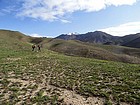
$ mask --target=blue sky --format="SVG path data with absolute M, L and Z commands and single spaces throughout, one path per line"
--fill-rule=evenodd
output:
M 129 34 L 138 33 L 140 33 L 140 0 L 0 0 L 0 29 L 12 30 L 19 31 L 28 35 L 34 36 L 55 37 L 61 34 L 66 33 L 70 33 L 74 32 L 79 33 L 85 33 L 98 30 L 106 32 L 113 35 L 121 36 Z

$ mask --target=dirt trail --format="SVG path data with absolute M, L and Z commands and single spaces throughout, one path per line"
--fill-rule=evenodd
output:
M 67 105 L 104 105 L 104 99 L 103 98 L 93 97 L 89 97 L 87 98 L 78 94 L 74 92 L 69 90 L 64 89 L 60 91 L 62 92 L 60 94 L 62 95 L 60 97 L 64 99 L 64 104 Z
M 58 91 L 56 92 L 60 94 L 60 98 L 59 96 L 60 99 L 65 99 L 63 100 L 65 105 L 103 105 L 104 103 L 104 99 L 95 97 L 91 97 L 85 98 L 85 97 L 78 94 L 73 91 L 72 91 L 65 89 L 57 87 L 55 87 L 51 85 L 50 85 L 49 81 L 50 82 L 52 72 L 51 74 L 50 72 L 49 78 L 47 83 L 48 87 L 52 89 L 53 91 L 54 89 Z

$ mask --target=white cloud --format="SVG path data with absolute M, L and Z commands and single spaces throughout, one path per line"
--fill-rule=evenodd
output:
M 62 18 L 61 22 L 64 23 L 71 23 L 71 22 L 67 20 L 63 20 Z
M 117 6 L 122 5 L 133 5 L 133 3 L 134 3 L 139 0 L 106 0 L 107 4 L 109 5 L 113 5 Z
M 45 20 L 50 21 L 59 20 L 65 23 L 69 22 L 63 18 L 68 13 L 72 13 L 76 11 L 80 11 L 91 12 L 98 11 L 104 9 L 109 6 L 114 5 L 114 6 L 127 5 L 132 5 L 138 0 L 19 0 L 17 1 L 22 1 L 22 5 L 18 12 L 17 16 L 25 17 L 29 17 L 37 19 Z
M 50 36 L 46 35 L 48 36 L 40 35 L 35 33 L 33 34 L 24 34 L 27 35 L 34 37 L 45 37 L 50 38 L 54 38 L 54 36 Z
M 130 34 L 140 33 L 140 22 L 131 22 L 123 24 L 122 24 L 118 26 L 106 28 L 104 29 L 99 29 L 99 31 L 103 31 L 110 34 L 117 36 L 122 36 Z
M 29 36 L 36 37 L 44 37 L 42 35 L 36 34 L 28 34 Z

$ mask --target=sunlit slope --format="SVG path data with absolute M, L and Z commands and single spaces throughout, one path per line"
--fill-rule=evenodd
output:
M 25 35 L 21 33 L 16 31 L 4 30 L 0 30 L 0 43 L 1 51 L 3 47 L 3 51 L 5 49 L 11 49 L 15 50 L 16 49 L 18 50 L 21 49 L 19 50 L 24 49 L 26 50 L 29 46 L 30 37 Z
M 1 54 L 0 63 L 0 104 L 5 105 L 9 104 L 14 105 L 19 104 L 32 104 L 47 105 L 45 104 L 63 105 L 68 102 L 64 99 L 67 98 L 62 96 L 66 90 L 83 96 L 82 100 L 86 100 L 90 97 L 96 97 L 101 98 L 103 103 L 107 105 L 115 104 L 119 104 L 124 103 L 127 105 L 131 104 L 136 105 L 140 103 L 140 95 L 139 91 L 140 87 L 140 77 L 139 79 L 140 71 L 140 65 L 136 64 L 130 64 L 115 62 L 101 60 L 79 57 L 67 56 L 44 49 L 40 52 L 34 52 L 26 50 L 18 51 L 15 52 L 11 49 L 4 53 Z M 75 99 L 74 96 L 70 98 Z M 69 104 L 73 102 L 72 100 Z

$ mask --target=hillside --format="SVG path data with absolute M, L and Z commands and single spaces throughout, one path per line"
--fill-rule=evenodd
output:
M 10 40 L 22 41 L 25 42 L 29 41 L 30 36 L 29 38 L 29 36 L 25 36 L 25 35 L 17 31 L 4 30 L 0 30 L 0 34 L 1 40 L 9 41 L 10 43 L 9 39 Z M 12 42 L 13 41 L 11 41 L 11 42 Z
M 105 45 L 96 44 L 86 43 L 78 41 L 70 40 L 67 41 L 58 39 L 51 39 L 51 40 L 45 43 L 44 46 L 46 45 L 47 48 L 54 51 L 68 55 L 74 56 L 78 56 L 90 58 L 93 58 L 105 60 L 116 61 L 128 63 L 140 63 L 140 50 L 135 48 L 130 48 L 121 46 Z
M 137 38 L 131 41 L 124 44 L 124 46 L 132 47 L 139 48 L 140 48 L 140 37 Z M 140 35 L 140 34 L 139 33 L 139 35 Z
M 32 38 L 22 35 L 22 38 L 25 38 L 27 40 L 22 40 L 15 35 L 15 33 L 10 31 L 10 34 L 0 34 L 0 67 L 0 104 L 3 105 L 21 105 L 21 104 L 25 105 L 29 104 L 31 105 L 35 104 L 40 105 L 71 105 L 69 104 L 76 105 L 97 105 L 95 104 L 104 105 L 116 105 L 114 104 L 123 105 L 140 105 L 140 92 L 139 94 L 140 86 L 140 77 L 139 79 L 140 71 L 140 64 L 132 64 L 102 60 L 93 59 L 81 57 L 68 56 L 45 49 L 60 46 L 62 46 L 64 42 L 67 48 L 68 44 L 73 45 L 73 49 L 76 45 L 81 47 L 83 42 L 58 40 L 52 39 L 43 39 L 40 44 L 44 45 L 43 46 L 40 52 L 35 51 L 31 51 L 32 40 L 35 44 L 41 41 L 35 41 L 39 38 Z M 101 48 L 102 51 L 106 49 L 106 46 L 95 45 L 95 47 Z M 94 46 L 87 43 L 84 48 Z M 110 52 L 115 52 L 110 45 Z M 10 38 L 7 41 L 6 38 Z
M 0 40 L 1 48 L 8 49 L 13 49 L 13 50 L 15 49 L 20 50 L 18 49 L 23 50 L 23 49 L 25 50 L 31 48 L 31 45 L 36 44 L 38 44 L 44 41 L 44 40 L 48 40 L 45 38 L 39 38 L 28 36 L 17 31 L 5 30 L 0 30 Z
M 20 49 L 18 48 L 23 49 L 19 47 L 27 47 L 28 46 L 27 42 L 29 42 L 30 38 L 29 36 L 25 36 L 25 35 L 21 33 L 16 31 L 4 30 L 0 30 L 0 40 L 1 48 L 8 49 L 14 49 L 15 48 Z M 23 45 L 25 46 L 22 46 Z

